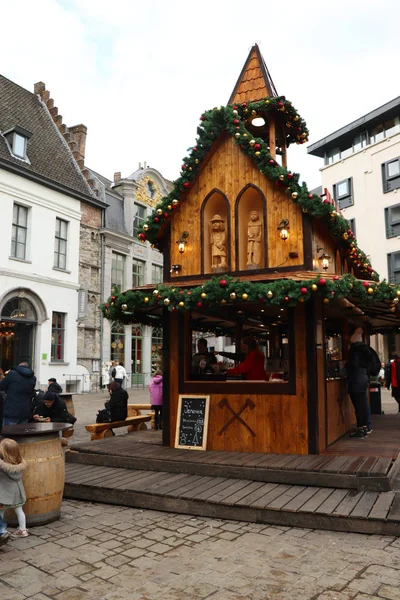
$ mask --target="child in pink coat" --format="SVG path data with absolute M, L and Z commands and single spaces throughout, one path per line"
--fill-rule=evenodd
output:
M 151 403 L 151 408 L 155 414 L 155 430 L 162 429 L 162 411 L 163 377 L 161 371 L 156 371 L 152 380 L 151 381 L 149 388 Z

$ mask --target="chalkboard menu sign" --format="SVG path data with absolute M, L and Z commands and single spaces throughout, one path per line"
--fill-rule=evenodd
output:
M 194 450 L 206 450 L 210 396 L 198 396 L 180 395 L 179 399 L 177 421 L 176 430 L 175 447 L 178 448 Z

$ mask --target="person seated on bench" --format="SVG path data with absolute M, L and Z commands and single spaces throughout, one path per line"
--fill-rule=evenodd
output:
M 57 422 L 74 424 L 77 419 L 68 412 L 66 404 L 56 393 L 47 391 L 42 397 L 36 400 L 33 409 L 33 420 L 40 422 Z
M 58 394 L 62 393 L 62 388 L 58 383 L 56 379 L 57 378 L 50 378 L 48 381 L 48 387 L 46 391 L 51 392 Z
M 110 399 L 105 404 L 105 408 L 97 412 L 96 423 L 103 423 L 123 421 L 127 418 L 127 414 L 128 394 L 126 390 L 122 389 L 121 385 L 115 381 L 110 384 Z

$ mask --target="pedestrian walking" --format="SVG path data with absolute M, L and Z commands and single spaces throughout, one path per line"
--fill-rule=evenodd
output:
M 390 364 L 390 369 L 389 376 L 386 382 L 387 388 L 388 389 L 392 388 L 391 395 L 396 401 L 398 405 L 398 412 L 400 412 L 400 359 L 399 355 L 395 354 L 393 360 Z
M 162 429 L 162 414 L 163 392 L 163 377 L 161 371 L 156 371 L 150 383 L 149 388 L 151 403 L 151 408 L 155 414 L 155 430 Z
M 22 458 L 18 444 L 13 440 L 5 437 L 0 443 L 0 529 L 1 530 L 5 510 L 10 508 L 14 510 L 16 514 L 18 522 L 18 528 L 15 533 L 11 534 L 11 538 L 27 537 L 29 534 L 26 528 L 26 519 L 23 507 L 26 501 L 26 496 L 22 480 L 22 476 L 26 466 L 26 461 Z M 8 534 L 7 530 L 1 536 Z
M 121 387 L 123 387 L 124 381 L 127 380 L 127 374 L 122 362 L 120 364 L 117 360 L 115 363 L 115 371 L 114 380 L 115 382 L 120 384 Z
M 3 407 L 3 425 L 11 425 L 21 423 L 27 423 L 31 416 L 31 402 L 34 396 L 34 392 L 36 383 L 36 378 L 28 363 L 23 362 L 8 372 L 4 379 L 0 380 L 0 392 L 6 392 L 6 397 Z

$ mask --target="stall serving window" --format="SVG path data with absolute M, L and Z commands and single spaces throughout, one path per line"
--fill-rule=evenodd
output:
M 242 387 L 254 386 L 262 393 L 295 393 L 295 374 L 293 310 L 274 307 L 227 305 L 222 312 L 214 314 L 208 310 L 206 314 L 194 312 L 181 327 L 180 352 L 182 364 L 181 390 L 188 392 L 197 385 L 196 390 L 200 391 L 202 381 L 209 390 L 212 385 L 219 387 L 214 392 L 225 391 L 237 381 Z
M 326 379 L 337 379 L 342 377 L 344 364 L 343 357 L 343 324 L 339 321 L 332 319 L 327 319 L 325 322 L 325 344 L 326 366 Z

